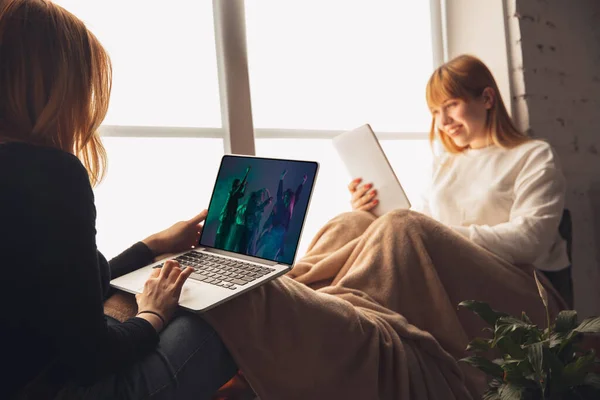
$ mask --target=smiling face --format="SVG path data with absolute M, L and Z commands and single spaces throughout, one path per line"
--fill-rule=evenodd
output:
M 481 148 L 490 145 L 490 134 L 487 127 L 488 110 L 493 106 L 493 97 L 491 88 L 487 88 L 480 97 L 464 100 L 460 98 L 450 98 L 442 102 L 440 106 L 434 107 L 431 110 L 435 125 L 441 134 L 446 135 L 453 141 L 455 145 L 461 148 Z
M 512 148 L 531 139 L 515 127 L 502 100 L 498 87 L 490 71 L 482 61 L 475 57 L 468 55 L 460 55 L 445 63 L 436 69 L 429 78 L 425 92 L 427 104 L 432 113 L 432 120 L 429 137 L 432 144 L 439 141 L 446 152 L 454 154 L 460 153 L 469 148 L 481 148 L 492 144 L 506 148 Z

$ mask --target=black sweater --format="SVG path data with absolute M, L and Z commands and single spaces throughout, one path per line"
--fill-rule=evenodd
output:
M 0 265 L 0 306 L 3 310 L 0 316 L 1 343 L 3 348 L 0 352 L 4 371 L 0 384 L 0 398 L 5 398 L 2 391 L 10 397 L 51 363 L 53 379 L 59 381 L 70 379 L 83 384 L 93 382 L 102 376 L 131 364 L 155 348 L 160 339 L 151 324 L 140 318 L 133 318 L 120 325 L 108 327 L 103 312 L 103 301 L 109 289 L 109 280 L 151 262 L 152 254 L 144 244 L 139 242 L 108 263 L 96 249 L 96 241 L 94 196 L 86 170 L 75 156 L 55 149 L 24 144 L 0 144 Z

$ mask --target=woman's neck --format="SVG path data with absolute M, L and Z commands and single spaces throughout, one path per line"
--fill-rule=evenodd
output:
M 485 135 L 481 135 L 481 137 L 475 139 L 469 143 L 468 148 L 476 150 L 476 149 L 480 149 L 491 146 L 493 143 L 492 137 L 489 133 Z

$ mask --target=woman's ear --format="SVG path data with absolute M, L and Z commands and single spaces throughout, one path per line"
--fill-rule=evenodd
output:
M 491 87 L 487 87 L 483 90 L 481 98 L 482 96 L 483 103 L 486 109 L 490 109 L 494 106 L 496 94 L 494 89 Z

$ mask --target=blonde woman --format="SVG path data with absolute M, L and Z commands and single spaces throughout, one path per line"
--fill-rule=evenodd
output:
M 440 140 L 446 152 L 436 160 L 429 194 L 425 199 L 421 211 L 451 228 L 474 243 L 513 264 L 530 264 L 548 273 L 550 278 L 569 265 L 565 241 L 561 238 L 558 228 L 563 211 L 565 194 L 565 180 L 555 153 L 547 142 L 531 139 L 516 129 L 508 114 L 493 76 L 483 62 L 473 56 L 462 55 L 439 67 L 431 76 L 426 89 L 427 102 L 432 114 L 430 141 Z M 356 210 L 369 210 L 376 205 L 376 190 L 357 180 L 350 183 L 349 188 L 352 195 L 352 207 Z M 565 297 L 571 296 L 568 289 Z
M 109 262 L 96 250 L 94 197 L 91 186 L 101 180 L 106 156 L 96 131 L 107 111 L 111 85 L 111 68 L 109 57 L 93 34 L 72 14 L 46 0 L 7 0 L 0 4 L 0 252 L 3 256 L 1 303 L 4 309 L 0 324 L 4 343 L 2 361 L 7 367 L 2 377 L 2 398 L 70 398 L 85 399 L 208 398 L 235 373 L 236 367 L 227 350 L 212 328 L 200 318 L 175 311 L 183 283 L 192 271 L 182 270 L 176 262 L 169 261 L 146 282 L 143 293 L 137 296 L 139 314 L 123 323 L 103 316 L 103 303 L 110 279 L 147 264 L 159 253 L 183 251 L 197 242 L 206 213 L 175 225 L 136 244 Z

